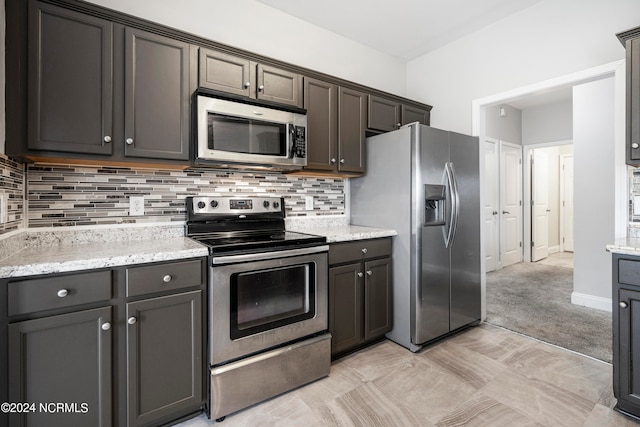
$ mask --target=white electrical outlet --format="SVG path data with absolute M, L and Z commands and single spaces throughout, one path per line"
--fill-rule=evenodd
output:
M 129 216 L 140 216 L 144 215 L 144 196 L 130 196 L 129 199 Z
M 314 203 L 313 196 L 305 196 L 305 210 L 313 210 L 314 206 Z
M 6 194 L 0 194 L 0 224 L 3 224 L 8 222 L 8 198 Z

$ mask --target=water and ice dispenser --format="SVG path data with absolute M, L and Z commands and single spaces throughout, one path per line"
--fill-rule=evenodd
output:
M 446 198 L 445 194 L 446 187 L 443 185 L 437 185 L 425 184 L 425 213 L 424 226 L 430 226 L 445 225 L 445 204 Z

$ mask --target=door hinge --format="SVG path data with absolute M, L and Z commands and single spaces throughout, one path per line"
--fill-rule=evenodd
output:
M 522 202 L 521 199 L 519 202 L 519 206 L 522 206 Z
M 563 236 L 562 242 L 565 243 L 565 239 Z
M 522 247 L 523 246 L 521 241 L 520 243 L 519 241 L 519 247 Z
M 534 243 L 533 240 L 531 243 L 531 247 L 534 247 Z

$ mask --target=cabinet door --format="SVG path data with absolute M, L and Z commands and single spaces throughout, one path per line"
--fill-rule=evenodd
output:
M 189 44 L 132 28 L 126 28 L 125 61 L 125 156 L 183 160 L 189 159 Z
M 255 91 L 254 86 L 251 82 L 251 62 L 247 59 L 242 58 L 203 48 L 200 48 L 199 61 L 199 86 L 201 87 L 247 97 L 250 97 Z
M 365 169 L 365 136 L 366 114 L 366 95 L 361 92 L 346 88 L 340 87 L 338 92 L 338 100 L 339 104 L 338 109 L 339 114 L 338 121 L 338 170 L 342 172 L 353 172 L 362 173 Z
M 626 401 L 632 404 L 636 407 L 640 407 L 640 369 L 636 368 L 640 366 L 640 291 L 635 291 L 624 289 L 620 289 L 617 296 L 619 301 L 615 301 L 614 309 L 618 311 L 618 330 L 614 330 L 614 334 L 618 335 L 617 344 L 617 348 L 614 346 L 614 353 L 617 349 L 618 356 L 613 358 L 619 360 L 614 373 L 618 378 L 619 389 L 619 393 L 616 397 L 620 400 Z M 621 302 L 624 303 L 625 307 L 616 304 Z M 620 406 L 624 406 L 622 402 L 619 402 Z
M 320 80 L 305 78 L 304 91 L 304 107 L 307 111 L 307 169 L 336 171 L 337 142 L 337 86 Z
M 627 158 L 629 164 L 636 165 L 640 162 L 640 37 L 626 41 L 627 58 L 627 136 Z
M 363 343 L 362 325 L 363 313 L 363 290 L 362 265 L 358 263 L 337 267 L 329 268 L 329 329 L 332 335 L 331 350 L 332 355 L 348 350 Z
M 391 330 L 392 326 L 392 276 L 391 272 L 392 264 L 389 258 L 365 262 L 364 312 L 365 317 L 364 324 L 364 340 L 370 340 L 380 337 Z
M 129 426 L 146 425 L 170 415 L 193 408 L 197 409 L 202 402 L 202 383 L 203 379 L 201 290 L 143 300 L 127 304 L 127 358 L 128 412 Z
M 302 99 L 302 76 L 298 74 L 277 68 L 261 64 L 257 64 L 257 99 L 279 103 L 301 108 L 303 104 Z
M 34 1 L 29 3 L 28 114 L 28 149 L 110 155 L 112 151 L 113 119 L 113 27 L 111 23 L 102 19 L 85 15 L 47 4 Z
M 112 408 L 111 400 L 112 356 L 111 308 L 107 307 L 9 324 L 9 398 L 11 402 L 28 402 L 36 405 L 36 410 L 28 413 L 14 414 L 10 417 L 10 426 L 58 426 L 62 427 L 111 426 Z M 58 411 L 51 403 L 63 403 L 71 405 L 69 411 Z M 44 410 L 40 404 L 46 405 Z
M 418 122 L 425 125 L 430 125 L 430 111 L 428 110 L 406 105 L 403 104 L 401 108 L 401 124 L 404 125 L 409 123 Z
M 394 130 L 400 127 L 400 103 L 384 98 L 372 95 L 369 95 L 368 100 L 368 113 L 367 128 L 370 129 L 386 132 Z

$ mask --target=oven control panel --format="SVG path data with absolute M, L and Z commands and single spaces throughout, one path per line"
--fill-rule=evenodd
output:
M 247 215 L 265 213 L 284 213 L 284 199 L 280 197 L 238 197 L 195 196 L 187 197 L 186 201 L 188 209 L 196 215 L 205 214 L 221 215 L 238 214 Z

